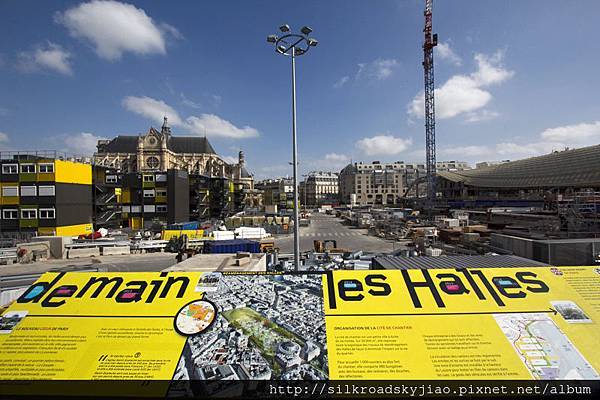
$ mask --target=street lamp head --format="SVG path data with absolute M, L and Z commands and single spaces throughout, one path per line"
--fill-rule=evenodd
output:
M 276 43 L 277 39 L 277 36 L 275 35 L 271 35 L 267 36 L 267 42 L 272 43 Z
M 285 33 L 290 31 L 290 26 L 288 24 L 284 24 L 279 27 L 280 31 Z
M 313 47 L 317 46 L 318 42 L 317 40 L 313 38 L 309 38 L 308 41 L 308 45 Z
M 277 51 L 283 54 L 285 54 L 286 50 L 285 46 L 281 45 L 277 46 Z
M 313 31 L 310 27 L 306 26 L 302 27 L 301 31 L 304 35 L 308 35 Z
M 299 56 L 305 53 L 306 51 L 300 48 L 295 47 L 294 50 L 294 54 L 297 56 Z

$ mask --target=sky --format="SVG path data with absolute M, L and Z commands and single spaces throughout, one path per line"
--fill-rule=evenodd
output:
M 98 139 L 146 133 L 151 126 L 159 128 L 166 114 L 175 135 L 206 135 L 218 153 L 231 163 L 243 149 L 250 172 L 258 179 L 291 174 L 291 59 L 277 54 L 265 36 L 279 33 L 278 27 L 286 22 L 296 31 L 308 24 L 319 44 L 297 60 L 297 104 L 300 171 L 337 170 L 352 161 L 424 161 L 423 79 L 422 58 L 423 0 L 340 0 L 291 2 L 255 1 L 129 1 L 62 1 L 0 0 L 0 133 L 0 150 L 58 150 L 76 154 L 92 154 Z M 516 0 L 434 0 L 433 28 L 440 41 L 434 52 L 435 67 L 437 159 L 469 162 L 511 160 L 600 143 L 600 103 L 598 99 L 600 54 L 596 26 L 600 1 Z

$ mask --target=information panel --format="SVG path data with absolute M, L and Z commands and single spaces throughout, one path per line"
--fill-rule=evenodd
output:
M 524 379 L 600 379 L 600 355 L 596 349 L 600 340 L 600 269 L 596 267 L 548 267 L 539 268 L 505 268 L 353 271 L 301 274 L 241 274 L 210 272 L 128 273 L 46 273 L 7 309 L 0 320 L 0 380 L 237 380 L 364 380 L 456 379 L 463 380 Z

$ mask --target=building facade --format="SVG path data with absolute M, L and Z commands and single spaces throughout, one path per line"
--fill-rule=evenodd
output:
M 206 137 L 189 137 L 173 136 L 166 117 L 160 131 L 151 127 L 145 135 L 133 136 L 118 136 L 111 140 L 99 140 L 94 158 L 96 165 L 114 170 L 118 180 L 135 173 L 138 178 L 142 175 L 148 179 L 152 176 L 158 177 L 169 176 L 170 171 L 179 171 L 187 176 L 188 188 L 186 209 L 191 220 L 203 220 L 223 217 L 242 210 L 246 207 L 261 204 L 262 200 L 254 187 L 254 178 L 247 170 L 243 150 L 238 153 L 238 163 L 227 163 L 218 155 Z M 128 189 L 132 193 L 137 190 L 137 184 L 133 185 L 134 179 L 128 178 L 123 181 L 124 196 Z M 152 217 L 162 221 L 165 215 L 158 213 Z M 129 226 L 136 223 L 136 219 L 125 218 Z M 128 204 L 123 202 L 124 214 L 130 214 L 127 210 Z M 131 205 L 135 211 L 142 205 L 138 203 Z M 152 182 L 141 182 L 147 186 Z M 163 206 L 157 205 L 162 212 Z M 160 186 L 163 182 L 154 182 Z M 149 203 L 146 208 L 151 209 Z
M 365 206 L 382 205 L 382 206 L 398 204 L 402 197 L 415 197 L 424 196 L 426 192 L 426 186 L 424 181 L 426 176 L 426 167 L 424 163 L 407 163 L 400 161 L 385 163 L 374 161 L 370 163 L 356 162 L 348 165 L 342 169 L 338 177 L 339 187 L 339 198 L 341 203 Z M 437 171 L 461 171 L 471 168 L 466 162 L 456 161 L 439 161 L 437 165 Z
M 306 176 L 304 181 L 300 183 L 300 199 L 306 206 L 319 206 L 325 204 L 339 204 L 338 174 L 334 172 L 313 171 Z
M 277 205 L 279 210 L 293 210 L 293 194 L 294 188 L 293 183 L 293 179 L 286 177 L 285 178 L 267 179 L 256 183 L 256 188 L 262 192 L 262 200 L 265 206 Z
M 8 153 L 0 153 L 0 235 L 7 236 L 18 234 L 29 235 L 58 235 L 73 236 L 92 232 L 93 213 L 92 200 L 92 174 L 91 165 L 82 163 L 26 154 L 14 154 Z
M 199 175 L 224 178 L 235 181 L 249 189 L 253 189 L 253 176 L 246 170 L 244 154 L 240 151 L 238 164 L 230 164 L 224 161 L 216 152 L 206 137 L 185 137 L 172 135 L 166 116 L 160 131 L 152 127 L 145 135 L 133 136 L 120 135 L 110 140 L 98 140 L 97 151 L 93 156 L 95 165 L 116 169 L 122 173 L 180 170 L 186 171 L 190 175 Z

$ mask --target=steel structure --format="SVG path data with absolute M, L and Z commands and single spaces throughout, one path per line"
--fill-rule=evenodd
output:
M 294 230 L 294 260 L 295 270 L 298 271 L 300 267 L 299 219 L 298 168 L 297 145 L 296 112 L 296 74 L 295 61 L 296 57 L 306 54 L 311 47 L 317 46 L 318 42 L 316 39 L 307 37 L 313 30 L 306 26 L 302 27 L 301 34 L 291 33 L 289 25 L 285 24 L 279 27 L 284 36 L 268 35 L 267 42 L 274 44 L 276 52 L 279 54 L 291 57 L 292 108 L 292 136 L 293 168 L 294 204 L 293 208 Z
M 427 191 L 427 198 L 429 203 L 429 207 L 433 206 L 436 196 L 436 187 L 435 183 L 436 167 L 435 121 L 434 86 L 434 72 L 433 49 L 437 44 L 437 34 L 432 34 L 432 4 L 433 0 L 426 0 L 424 14 L 425 18 L 424 37 L 423 49 L 424 53 L 423 68 L 424 66 L 424 84 L 425 116 L 426 150 Z

